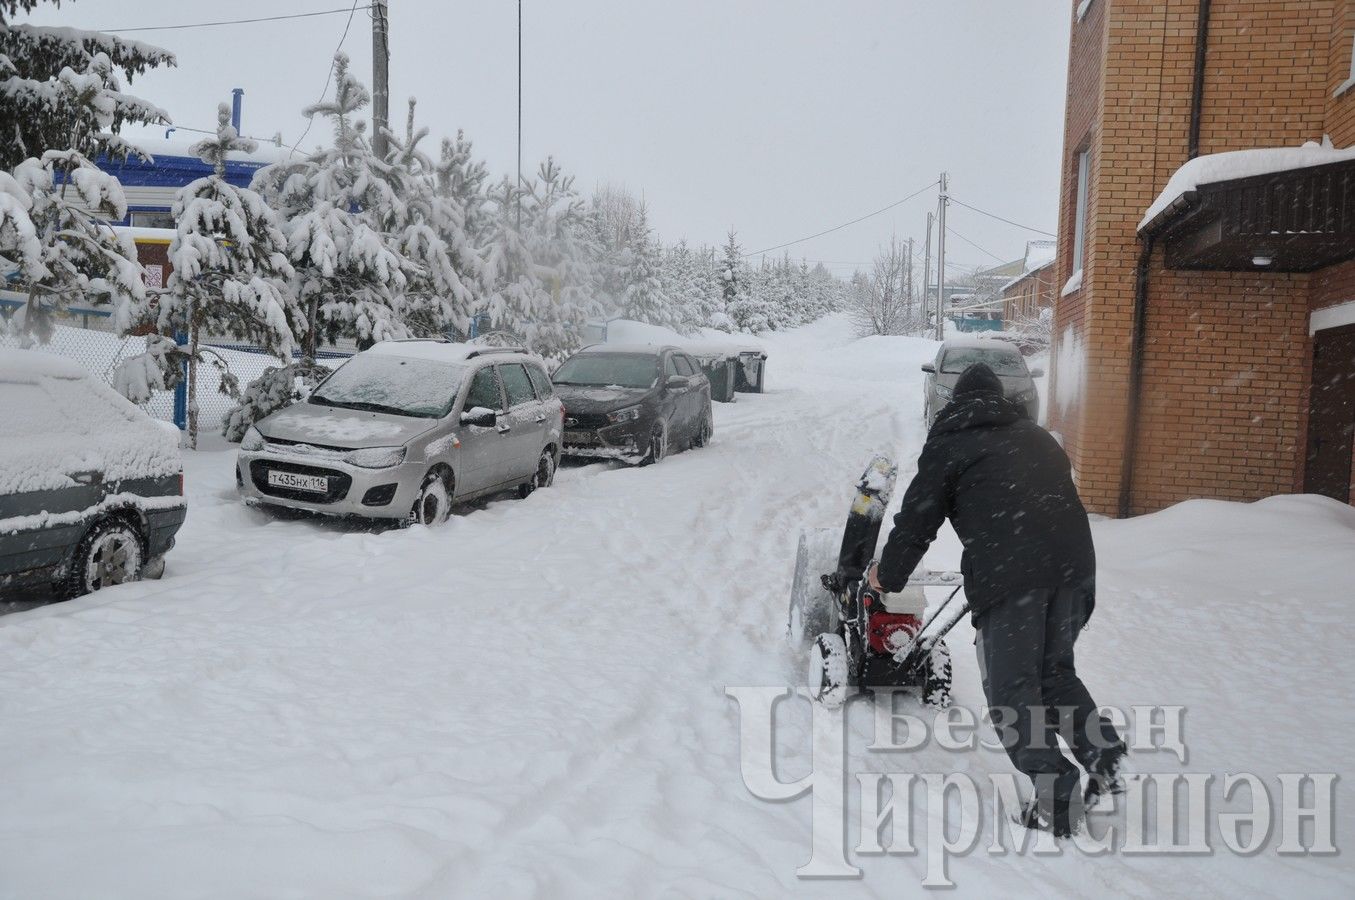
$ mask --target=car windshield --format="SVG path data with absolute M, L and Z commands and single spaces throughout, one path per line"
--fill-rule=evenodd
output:
M 437 418 L 447 414 L 454 400 L 467 367 L 460 364 L 423 359 L 359 353 L 330 375 L 311 395 L 310 402 L 326 406 L 381 412 L 421 418 Z
M 640 354 L 617 354 L 585 353 L 567 360 L 556 372 L 552 380 L 556 385 L 601 386 L 614 386 L 630 388 L 649 388 L 656 382 L 658 365 L 656 356 Z
M 958 347 L 949 349 L 945 352 L 941 372 L 948 374 L 960 374 L 971 365 L 978 363 L 986 364 L 996 375 L 1022 377 L 1027 375 L 1028 371 L 1020 353 L 1014 349 L 1002 348 Z

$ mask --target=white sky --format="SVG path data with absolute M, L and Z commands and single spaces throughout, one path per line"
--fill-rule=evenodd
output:
M 1062 0 L 523 0 L 524 170 L 552 153 L 585 191 L 605 181 L 625 185 L 648 200 L 652 221 L 665 239 L 719 244 L 732 224 L 748 251 L 793 240 L 881 208 L 949 172 L 953 196 L 1025 224 L 1054 231 L 1071 5 Z M 462 127 L 497 175 L 514 170 L 516 151 L 516 3 L 511 0 L 390 0 L 392 117 L 402 128 L 407 97 L 419 99 L 419 119 L 433 130 L 428 145 Z M 342 14 L 279 22 L 128 34 L 175 51 L 180 67 L 137 78 L 131 91 L 166 108 L 178 124 L 211 128 L 217 104 L 244 87 L 244 133 L 296 141 L 305 125 L 299 109 L 316 100 L 347 17 Z M 36 11 L 33 21 L 110 29 L 275 15 L 347 6 L 350 0 L 82 0 Z M 921 241 L 935 189 L 891 212 L 789 249 L 794 257 L 826 262 L 844 276 L 894 233 Z M 1004 259 L 1020 256 L 1031 234 L 952 205 L 952 229 Z M 344 47 L 363 79 L 370 81 L 370 17 L 359 9 Z M 962 264 L 990 264 L 994 258 L 951 236 L 947 257 Z

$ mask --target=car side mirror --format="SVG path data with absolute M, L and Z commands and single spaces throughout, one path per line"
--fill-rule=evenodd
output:
M 921 370 L 925 373 L 931 374 L 935 374 L 935 366 L 931 363 L 923 363 L 921 366 Z
M 461 413 L 460 420 L 462 424 L 480 427 L 494 427 L 497 420 L 497 415 L 494 411 L 484 407 L 474 407 Z
M 1045 372 L 1043 368 L 1039 367 L 1034 367 L 1036 368 L 1031 369 L 1029 374 L 1033 378 L 1038 378 L 1044 376 Z
M 670 375 L 665 382 L 665 388 L 670 389 L 683 389 L 690 386 L 690 380 L 687 376 L 677 375 Z

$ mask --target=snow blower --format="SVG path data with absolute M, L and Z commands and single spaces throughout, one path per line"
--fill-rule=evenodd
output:
M 900 593 L 881 593 L 870 588 L 864 576 L 873 559 L 884 515 L 896 485 L 897 467 L 889 458 L 879 455 L 870 462 L 857 485 L 845 528 L 840 534 L 832 529 L 809 529 L 800 533 L 787 627 L 788 640 L 808 655 L 808 683 L 812 697 L 828 706 L 841 706 L 852 688 L 893 687 L 915 688 L 924 703 L 939 708 L 950 704 L 951 661 L 944 637 L 968 610 L 965 599 L 956 600 L 963 583 L 958 572 L 917 572 Z M 926 586 L 952 587 L 950 594 L 931 617 L 926 619 Z

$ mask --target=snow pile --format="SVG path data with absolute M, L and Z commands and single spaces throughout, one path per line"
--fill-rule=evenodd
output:
M 1068 326 L 1064 331 L 1058 343 L 1055 371 L 1056 379 L 1057 405 L 1061 415 L 1067 413 L 1069 409 L 1080 404 L 1085 380 L 1086 354 L 1080 336 L 1072 326 Z
M 607 343 L 615 343 L 677 346 L 698 357 L 715 357 L 748 351 L 755 352 L 765 352 L 764 344 L 758 340 L 742 334 L 732 334 L 708 328 L 699 329 L 695 335 L 683 335 L 669 328 L 626 319 L 614 319 L 607 323 Z
M 75 486 L 72 474 L 97 470 L 108 481 L 175 474 L 181 469 L 177 430 L 156 422 L 108 387 L 89 378 L 79 366 L 55 356 L 34 351 L 0 350 L 0 421 L 6 424 L 0 435 L 0 495 Z
M 1260 148 L 1205 155 L 1186 162 L 1172 175 L 1164 189 L 1140 220 L 1138 229 L 1142 229 L 1179 198 L 1205 184 L 1275 173 L 1355 159 L 1355 147 L 1339 150 L 1310 141 L 1297 148 Z

